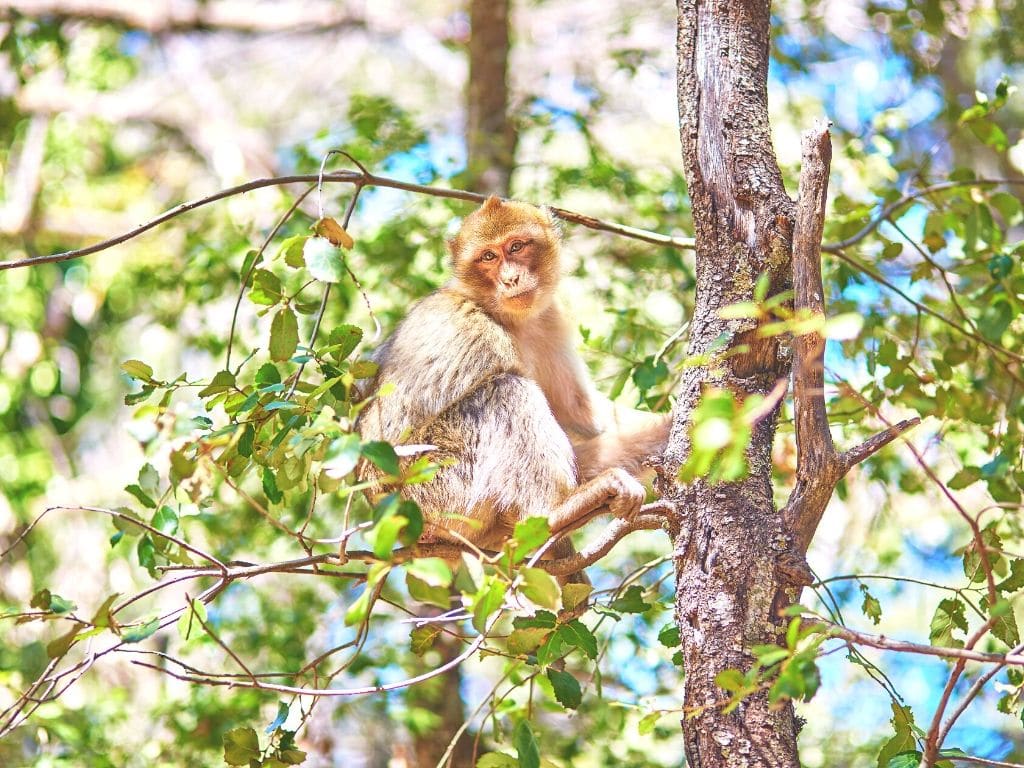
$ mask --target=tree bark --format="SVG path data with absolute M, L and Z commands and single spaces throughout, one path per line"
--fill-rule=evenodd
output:
M 752 395 L 767 396 L 790 371 L 789 356 L 776 337 L 758 338 L 756 320 L 720 318 L 721 307 L 752 299 L 759 275 L 769 275 L 772 295 L 789 287 L 794 205 L 785 192 L 771 142 L 767 105 L 769 0 L 678 0 L 678 86 L 681 142 L 696 234 L 696 299 L 689 340 L 689 355 L 709 355 L 707 364 L 690 369 L 679 389 L 672 433 L 659 482 L 662 497 L 675 505 L 678 516 L 673 534 L 677 582 L 676 617 L 681 634 L 685 668 L 683 726 L 687 765 L 696 768 L 755 766 L 775 768 L 799 765 L 796 743 L 797 728 L 791 704 L 769 707 L 766 693 L 753 694 L 727 715 L 721 709 L 728 694 L 715 684 L 716 675 L 727 668 L 750 669 L 752 645 L 777 642 L 781 625 L 775 598 L 788 586 L 779 565 L 791 548 L 791 539 L 773 502 L 770 455 L 779 406 L 756 422 L 746 456 L 750 472 L 741 481 L 712 485 L 702 479 L 684 486 L 675 479 L 690 450 L 689 422 L 703 391 L 710 386 L 730 390 L 740 402 Z
M 513 168 L 517 135 L 513 121 L 509 119 L 508 61 L 510 46 L 510 0 L 470 0 L 469 77 L 467 87 L 467 152 L 468 188 L 488 194 L 507 195 Z

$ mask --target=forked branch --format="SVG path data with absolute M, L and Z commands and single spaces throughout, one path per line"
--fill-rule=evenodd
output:
M 872 455 L 919 422 L 918 417 L 903 421 L 884 430 L 858 446 L 844 452 L 837 452 L 830 433 L 824 395 L 824 362 L 825 338 L 816 330 L 796 337 L 793 342 L 793 379 L 796 441 L 798 456 L 796 485 L 783 511 L 783 518 L 800 552 L 806 552 L 837 482 L 856 464 Z M 821 268 L 821 246 L 832 148 L 827 120 L 819 120 L 802 136 L 802 163 L 793 245 L 794 308 L 798 317 L 825 321 L 824 291 Z

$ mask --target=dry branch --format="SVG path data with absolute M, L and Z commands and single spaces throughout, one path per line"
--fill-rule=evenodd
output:
M 856 464 L 871 456 L 897 437 L 921 421 L 915 417 L 890 427 L 854 448 L 842 453 L 836 451 L 831 437 L 824 394 L 824 363 L 825 339 L 818 331 L 796 336 L 793 342 L 793 374 L 795 429 L 798 457 L 796 485 L 782 513 L 785 523 L 793 535 L 799 552 L 806 552 L 837 483 Z M 825 322 L 825 306 L 820 254 L 831 156 L 829 123 L 820 120 L 802 136 L 802 162 L 796 220 L 793 237 L 793 263 L 794 307 L 798 317 L 809 317 Z

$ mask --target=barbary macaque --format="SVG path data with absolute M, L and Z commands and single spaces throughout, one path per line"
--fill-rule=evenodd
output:
M 424 541 L 447 542 L 466 540 L 483 549 L 499 550 L 519 520 L 532 516 L 547 516 L 552 533 L 574 529 L 598 511 L 632 517 L 645 499 L 644 486 L 634 477 L 644 457 L 662 452 L 668 435 L 669 416 L 615 408 L 594 390 L 554 296 L 561 274 L 559 230 L 549 210 L 492 197 L 465 219 L 457 235 L 448 242 L 454 273 L 449 283 L 417 303 L 373 357 L 379 366 L 372 390 L 392 381 L 395 391 L 370 401 L 357 423 L 364 439 L 386 440 L 395 444 L 432 446 L 431 459 L 447 461 L 431 482 L 407 486 L 401 493 L 419 504 L 425 519 Z M 552 554 L 572 552 L 568 540 Z

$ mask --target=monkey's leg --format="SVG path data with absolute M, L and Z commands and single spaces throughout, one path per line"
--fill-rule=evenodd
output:
M 631 518 L 638 512 L 645 498 L 646 493 L 641 483 L 624 470 L 612 467 L 576 489 L 566 500 L 549 514 L 549 524 L 553 533 L 560 533 L 577 528 L 595 514 L 606 510 L 618 517 Z

